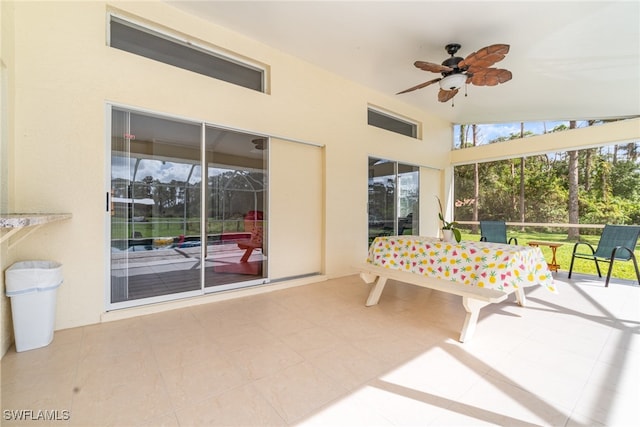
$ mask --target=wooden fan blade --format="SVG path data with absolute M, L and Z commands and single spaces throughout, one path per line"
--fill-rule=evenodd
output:
M 457 93 L 458 93 L 459 89 L 450 90 L 446 90 L 440 89 L 439 93 L 438 94 L 438 101 L 442 102 L 446 102 L 453 98 Z
M 470 83 L 479 86 L 494 86 L 498 84 L 504 83 L 512 79 L 512 73 L 508 70 L 504 69 L 490 68 L 483 68 L 473 73 L 470 79 Z
M 438 64 L 422 61 L 415 61 L 414 66 L 423 70 L 426 71 L 437 73 L 449 72 L 453 71 L 453 69 L 449 67 Z
M 420 84 L 405 90 L 397 93 L 397 95 L 409 92 L 426 87 L 441 80 L 441 78 L 437 78 Z
M 481 67 L 485 68 L 491 66 L 497 62 L 501 61 L 509 51 L 510 46 L 506 44 L 497 44 L 488 46 L 470 54 L 458 64 L 458 68 L 471 67 Z

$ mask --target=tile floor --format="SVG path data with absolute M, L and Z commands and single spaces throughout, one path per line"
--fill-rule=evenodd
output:
M 586 276 L 570 282 L 562 271 L 557 277 L 559 295 L 554 295 L 540 287 L 527 289 L 528 307 L 517 307 L 512 296 L 508 301 L 483 309 L 474 339 L 461 345 L 457 340 L 465 312 L 458 297 L 390 281 L 377 307 L 363 307 L 370 286 L 353 276 L 260 295 L 57 332 L 53 343 L 45 348 L 19 353 L 11 348 L 0 363 L 2 378 L 2 426 L 20 425 L 117 426 L 439 426 L 484 425 L 523 426 L 640 426 L 640 286 L 616 281 L 605 289 L 602 281 Z M 31 418 L 50 414 L 67 420 L 20 422 L 10 419 L 18 413 Z

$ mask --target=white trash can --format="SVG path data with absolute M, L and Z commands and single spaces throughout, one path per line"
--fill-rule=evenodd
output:
M 15 263 L 6 270 L 5 274 L 6 294 L 11 300 L 11 306 L 16 350 L 20 352 L 46 346 L 52 342 L 55 323 L 57 288 L 63 283 L 62 264 L 54 261 L 24 261 Z

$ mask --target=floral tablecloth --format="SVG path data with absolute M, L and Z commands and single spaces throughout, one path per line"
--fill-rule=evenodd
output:
M 553 278 L 542 253 L 539 247 L 528 247 L 484 242 L 464 241 L 457 243 L 446 243 L 435 237 L 413 236 L 382 236 L 376 238 L 370 247 L 367 262 L 373 265 L 412 273 L 429 277 L 458 282 L 471 286 L 490 288 L 509 292 L 514 289 L 534 285 L 540 285 L 556 294 Z

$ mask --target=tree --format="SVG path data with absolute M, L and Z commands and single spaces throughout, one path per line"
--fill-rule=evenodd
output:
M 478 163 L 474 163 L 474 188 L 473 197 L 474 201 L 473 208 L 473 221 L 478 221 L 479 219 L 478 211 L 479 189 L 479 174 Z M 472 128 L 473 146 L 476 146 L 477 142 L 477 125 L 473 123 Z M 478 232 L 478 228 L 475 224 L 473 227 L 473 232 L 476 233 Z
M 587 194 L 591 189 L 591 176 L 593 167 L 592 166 L 592 159 L 595 149 L 586 149 L 585 152 L 584 158 L 583 179 L 582 179 L 584 190 Z
M 525 157 L 521 157 L 520 162 L 520 189 L 519 204 L 520 218 L 520 222 L 525 223 Z M 524 130 L 524 122 L 521 122 L 521 126 L 520 137 L 524 138 L 525 135 Z M 524 231 L 524 226 L 522 226 L 521 230 Z
M 578 151 L 573 150 L 568 152 L 569 162 L 568 180 L 569 182 L 569 202 L 568 206 L 569 222 L 571 224 L 579 224 L 579 190 L 578 186 L 579 184 Z M 580 234 L 580 229 L 577 227 L 570 227 L 568 231 L 568 240 L 579 240 Z M 570 121 L 569 129 L 575 129 L 576 125 L 576 121 Z

